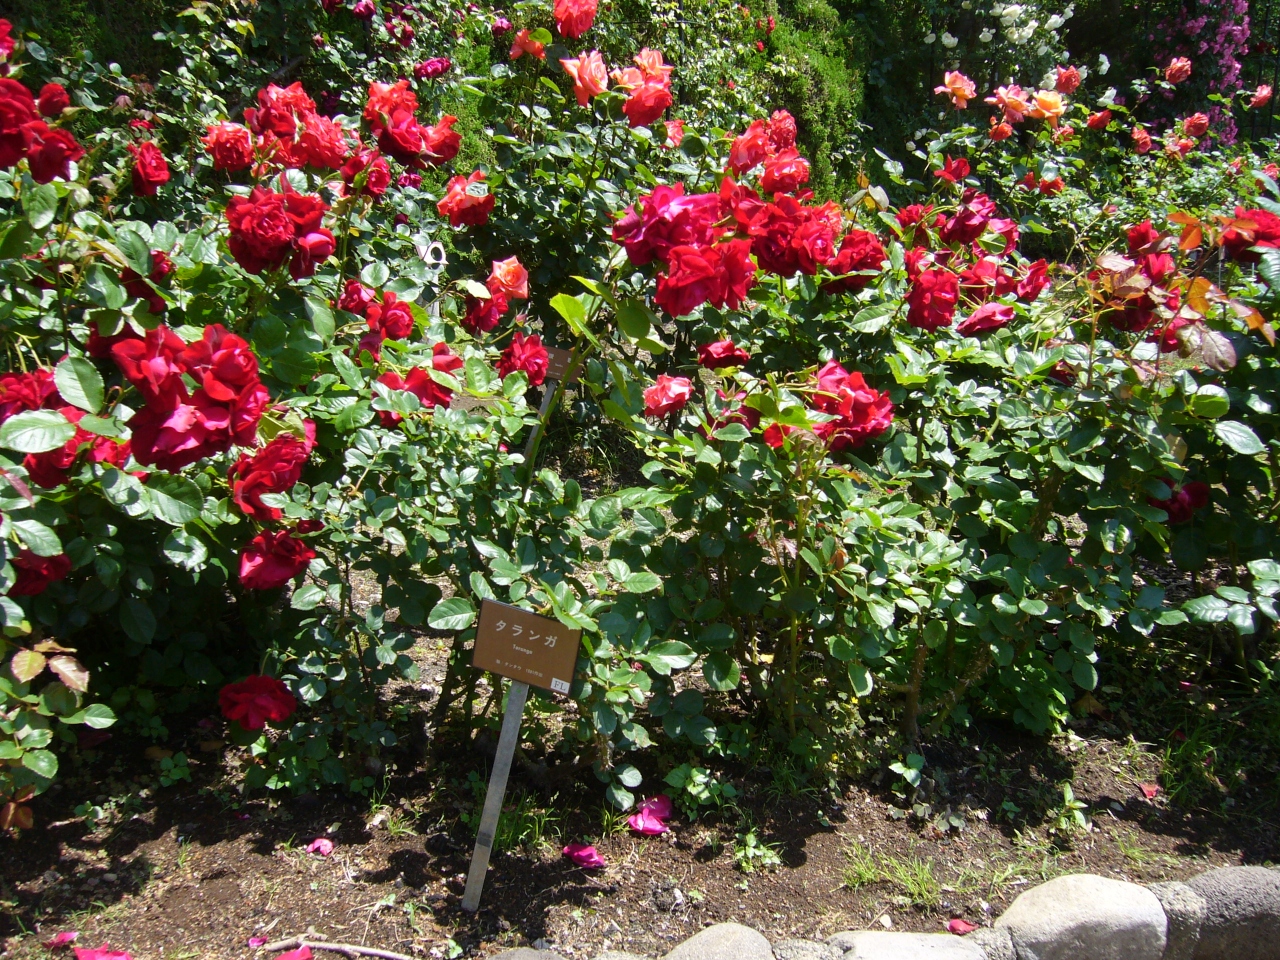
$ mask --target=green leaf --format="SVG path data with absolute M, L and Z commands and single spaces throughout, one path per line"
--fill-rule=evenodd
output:
M 77 713 L 63 719 L 63 723 L 74 724 L 83 723 L 93 729 L 104 729 L 116 723 L 116 716 L 108 705 L 99 703 L 90 705 Z
M 24 544 L 38 556 L 47 557 L 56 556 L 64 552 L 64 547 L 57 533 L 52 529 L 39 521 L 28 519 L 12 521 L 13 530 Z
M 1251 574 L 1257 579 L 1272 580 L 1280 580 L 1280 564 L 1273 559 L 1262 559 L 1249 562 L 1248 567 Z
M 1216 419 L 1225 415 L 1230 410 L 1230 402 L 1227 392 L 1221 387 L 1210 383 L 1201 387 L 1190 399 L 1188 405 L 1191 413 L 1196 416 L 1211 419 Z
M 34 410 L 18 413 L 0 425 L 0 446 L 23 453 L 42 453 L 59 448 L 75 436 L 75 427 L 61 413 L 51 410 Z
M 739 664 L 729 653 L 719 652 L 711 655 L 704 661 L 703 670 L 704 677 L 712 690 L 722 692 L 734 689 L 738 686 L 741 676 L 741 669 Z
M 866 697 L 871 693 L 874 685 L 874 680 L 870 669 L 860 663 L 850 663 L 848 671 L 855 695 L 859 697 Z
M 628 764 L 620 764 L 614 771 L 618 781 L 624 786 L 630 788 L 635 788 L 639 786 L 643 778 L 641 773 L 635 766 Z
M 157 625 L 155 617 L 148 604 L 143 600 L 136 597 L 126 597 L 120 604 L 119 620 L 121 627 L 130 638 L 141 644 L 149 644 L 154 637 Z
M 474 622 L 476 611 L 470 600 L 464 597 L 455 596 L 442 601 L 435 606 L 428 616 L 428 624 L 436 630 L 455 631 L 467 628 Z
M 666 641 L 656 645 L 648 650 L 643 659 L 647 660 L 660 675 L 669 675 L 672 670 L 685 668 L 691 665 L 697 658 L 693 650 L 686 644 L 680 641 Z
M 89 413 L 95 413 L 102 407 L 104 395 L 104 387 L 102 378 L 97 369 L 90 361 L 82 357 L 67 357 L 58 364 L 55 370 L 55 382 L 59 392 L 63 398 L 76 407 Z
M 1264 452 L 1265 447 L 1254 431 L 1246 425 L 1237 421 L 1220 421 L 1214 424 L 1214 432 L 1221 441 L 1238 454 L 1249 456 L 1253 456 Z
M 1182 608 L 1195 622 L 1202 623 L 1222 622 L 1227 619 L 1230 606 L 1227 601 L 1215 596 L 1205 596 L 1190 600 L 1184 603 Z
M 367 286 L 378 288 L 384 286 L 390 277 L 390 270 L 383 262 L 375 261 L 365 266 L 361 271 L 360 278 Z
M 1098 674 L 1093 664 L 1085 660 L 1076 660 L 1072 668 L 1072 678 L 1080 688 L 1090 692 L 1096 688 L 1098 681 Z
M 151 509 L 151 502 L 147 490 L 136 477 L 110 466 L 104 471 L 102 479 L 102 491 L 105 498 L 127 515 L 136 517 L 146 515 Z
M 730 423 L 716 430 L 714 436 L 718 440 L 732 442 L 742 442 L 750 439 L 751 433 L 742 423 Z
M 314 584 L 306 584 L 294 591 L 291 599 L 291 608 L 299 610 L 312 610 L 325 599 L 325 590 Z
M 496 391 L 500 385 L 497 373 L 483 357 L 468 357 L 465 363 L 464 370 L 468 389 L 474 393 L 483 394 L 490 394 Z
M 47 750 L 32 750 L 24 753 L 22 759 L 22 766 L 30 770 L 37 775 L 46 779 L 52 779 L 57 775 L 58 763 L 56 755 Z
M 42 230 L 49 226 L 55 219 L 58 203 L 57 189 L 50 183 L 35 186 L 23 192 L 23 207 L 30 225 L 36 230 Z
M 191 571 L 202 569 L 208 557 L 208 549 L 201 539 L 181 529 L 170 531 L 164 542 L 163 552 L 170 561 L 181 568 Z
M 626 811 L 632 807 L 634 803 L 634 795 L 617 782 L 609 784 L 605 791 L 606 799 L 618 809 L 622 811 Z
M 153 270 L 151 246 L 135 231 L 129 228 L 122 228 L 116 234 L 116 246 L 125 257 L 130 267 L 141 277 L 148 277 Z
M 180 527 L 200 516 L 203 500 L 199 487 L 192 481 L 176 475 L 163 473 L 152 473 L 145 485 L 153 507 L 154 515 L 159 519 L 175 527 Z
M 646 593 L 660 588 L 662 584 L 659 576 L 647 571 L 639 571 L 627 576 L 622 582 L 622 586 L 625 591 L 631 593 Z
M 586 309 L 581 299 L 561 293 L 550 299 L 550 305 L 564 318 L 575 335 L 580 336 L 584 333 L 586 322 Z
M 307 313 L 311 320 L 313 332 L 326 344 L 334 337 L 336 326 L 335 318 L 332 310 L 326 301 L 312 297 L 308 297 L 305 302 Z
M 303 350 L 293 347 L 285 347 L 271 357 L 271 370 L 274 376 L 286 383 L 297 386 L 306 385 L 314 379 L 318 371 L 318 364 L 314 356 Z
M 641 304 L 634 300 L 626 300 L 618 306 L 616 316 L 618 326 L 625 335 L 632 340 L 638 340 L 647 337 L 650 332 L 651 323 L 648 310 Z
M 1244 604 L 1249 603 L 1250 599 L 1249 593 L 1238 587 L 1223 585 L 1216 588 L 1215 593 L 1224 599 L 1233 603 Z
M 849 324 L 849 328 L 852 332 L 869 334 L 877 332 L 887 326 L 895 312 L 895 305 L 887 303 L 868 307 L 860 311 Z

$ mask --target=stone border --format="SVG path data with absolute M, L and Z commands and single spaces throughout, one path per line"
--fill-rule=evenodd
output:
M 993 924 L 964 936 L 881 931 L 845 931 L 820 942 L 792 939 L 772 944 L 759 932 L 734 922 L 709 926 L 672 949 L 662 960 L 1280 960 L 1280 867 L 1249 867 L 1214 868 L 1185 882 L 1158 883 L 1147 887 L 1089 874 L 1064 875 L 1023 892 Z M 500 960 L 564 960 L 552 951 L 523 949 L 499 953 Z M 636 955 L 607 951 L 595 960 L 647 960 Z

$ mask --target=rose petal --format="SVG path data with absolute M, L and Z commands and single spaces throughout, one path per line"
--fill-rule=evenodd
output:
M 661 794 L 642 801 L 637 808 L 640 812 L 649 814 L 659 819 L 666 819 L 671 817 L 675 811 L 671 798 L 665 794 Z
M 331 840 L 322 837 L 314 840 L 307 846 L 306 851 L 326 857 L 333 853 L 334 845 Z
M 667 832 L 668 828 L 662 819 L 641 808 L 640 811 L 628 818 L 628 824 L 632 830 L 645 835 L 657 835 Z
M 66 931 L 57 933 L 51 940 L 44 942 L 45 948 L 52 950 L 64 947 L 74 942 L 78 936 L 78 932 L 74 931 Z
M 255 949 L 262 947 L 267 943 L 267 939 L 263 937 L 254 936 L 256 937 L 250 937 L 247 942 L 248 948 Z
M 1144 797 L 1149 800 L 1155 798 L 1160 791 L 1159 784 L 1141 783 L 1139 787 Z
M 978 929 L 977 925 L 971 923 L 961 918 L 954 918 L 949 921 L 947 925 L 947 929 L 950 933 L 958 935 L 964 935 Z
M 599 868 L 605 866 L 605 861 L 594 846 L 574 843 L 563 847 L 563 854 L 572 860 L 577 866 L 590 869 Z

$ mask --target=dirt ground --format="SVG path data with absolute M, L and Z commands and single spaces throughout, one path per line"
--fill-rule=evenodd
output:
M 1133 741 L 1114 722 L 1088 718 L 1066 738 L 1048 742 L 1000 727 L 974 728 L 965 739 L 927 750 L 930 776 L 915 813 L 882 770 L 859 782 L 814 785 L 763 767 L 730 771 L 740 795 L 734 808 L 674 818 L 668 835 L 642 838 L 603 810 L 598 784 L 588 775 L 550 789 L 514 771 L 507 808 L 526 842 L 494 858 L 479 915 L 459 910 L 486 766 L 477 747 L 443 751 L 430 773 L 420 768 L 390 776 L 385 794 L 374 799 L 312 796 L 241 800 L 229 775 L 236 749 L 210 739 L 211 718 L 168 743 L 191 756 L 192 781 L 161 786 L 155 749 L 116 739 L 81 757 L 42 807 L 53 821 L 19 840 L 0 839 L 0 956 L 29 959 L 49 955 L 41 943 L 64 929 L 79 931 L 78 945 L 109 943 L 141 960 L 250 957 L 249 939 L 279 940 L 302 934 L 448 960 L 533 943 L 584 959 L 608 948 L 658 955 L 713 921 L 737 920 L 774 938 L 824 937 L 841 929 L 872 927 L 940 931 L 952 916 L 988 924 L 1025 887 L 1061 873 L 1085 871 L 1142 882 L 1190 876 L 1209 867 L 1280 860 L 1280 823 L 1269 807 L 1245 802 L 1210 812 L 1173 809 L 1159 784 L 1162 745 Z M 1086 807 L 1091 827 L 1054 833 L 1067 780 Z M 595 843 L 608 865 L 596 871 L 581 870 L 560 854 L 562 844 L 577 840 Z M 753 827 L 756 841 L 775 852 L 779 863 L 744 873 L 739 864 Z M 335 843 L 327 858 L 304 850 L 318 836 Z

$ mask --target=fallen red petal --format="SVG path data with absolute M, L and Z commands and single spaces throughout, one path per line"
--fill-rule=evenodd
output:
M 964 935 L 978 929 L 977 925 L 971 923 L 961 918 L 954 918 L 949 921 L 947 925 L 947 929 L 950 933 L 958 935 Z

